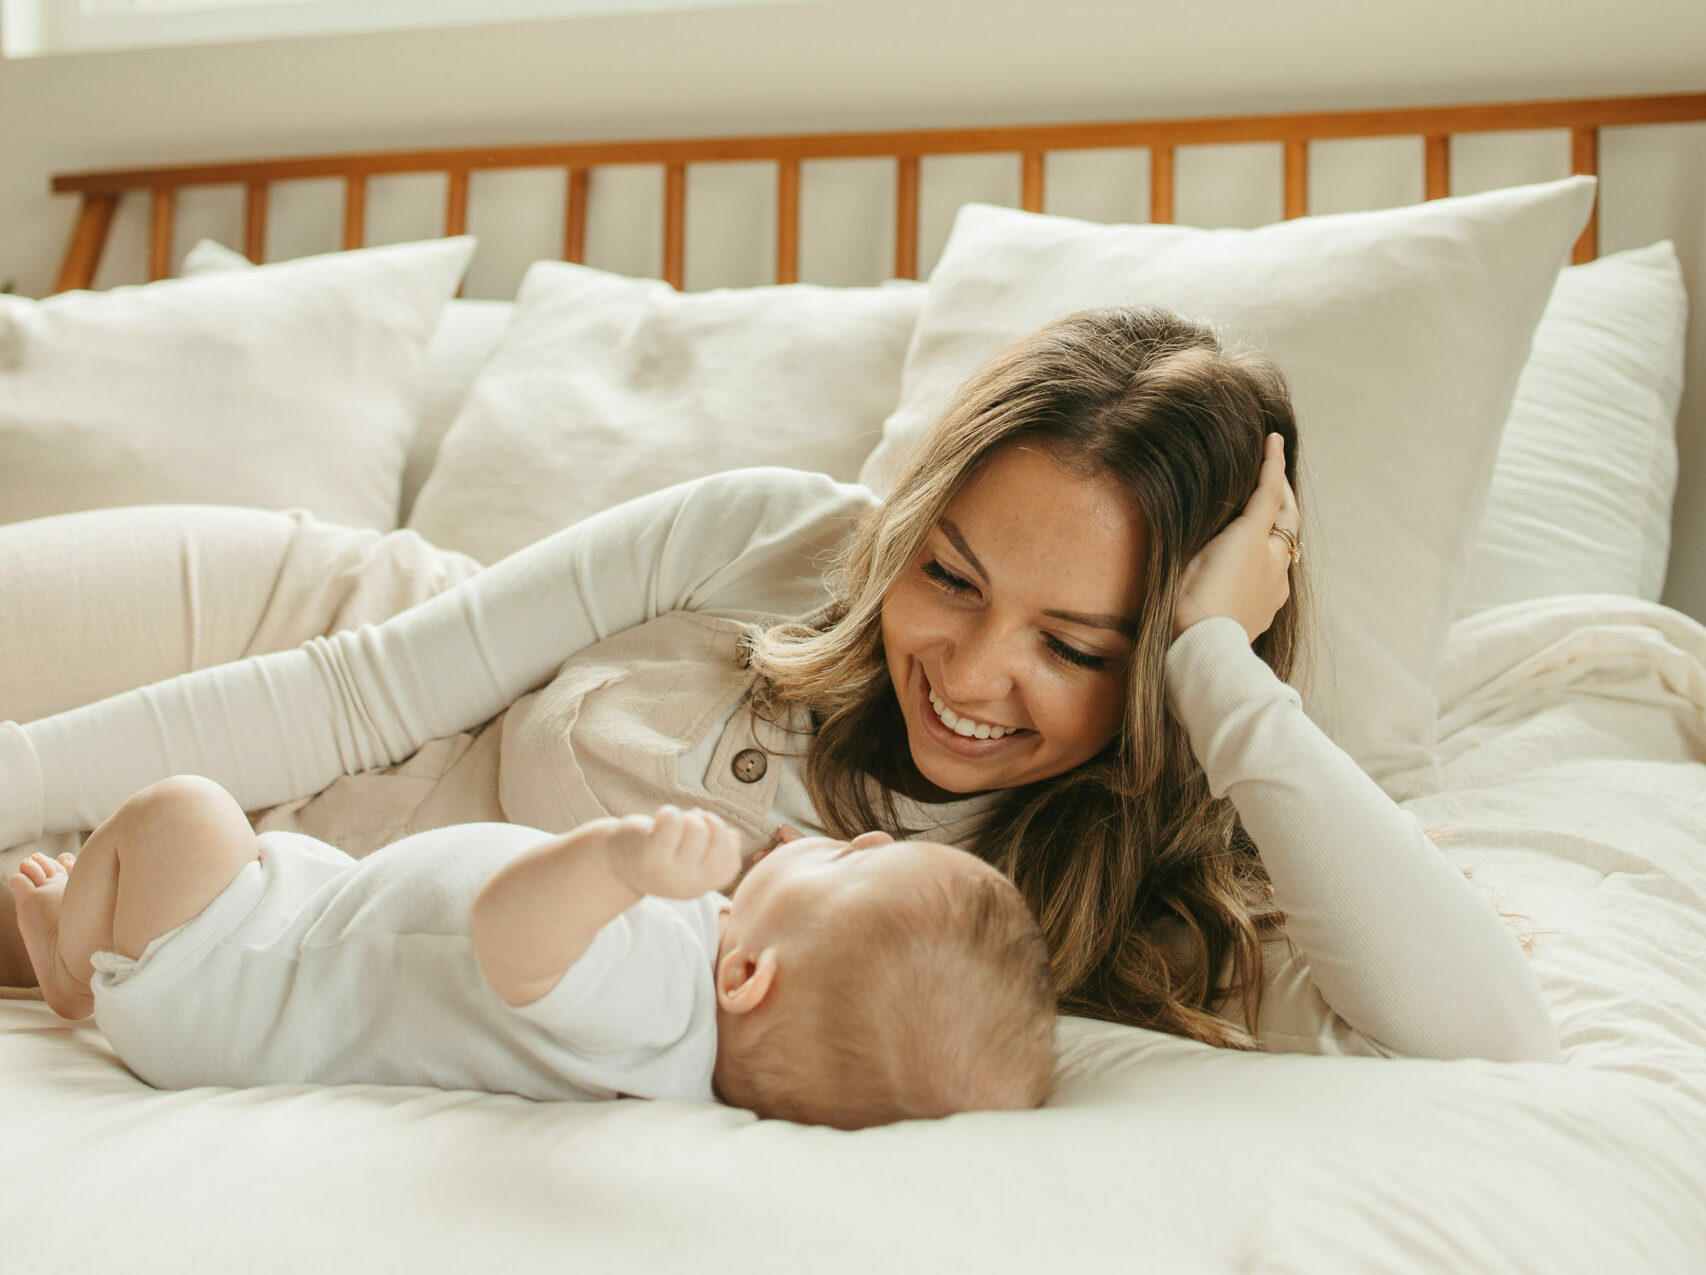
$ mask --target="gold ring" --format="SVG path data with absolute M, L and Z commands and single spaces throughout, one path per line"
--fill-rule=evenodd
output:
M 1277 535 L 1283 539 L 1289 552 L 1293 565 L 1299 564 L 1301 557 L 1301 544 L 1296 534 L 1290 529 L 1276 522 L 1270 529 L 1270 535 Z

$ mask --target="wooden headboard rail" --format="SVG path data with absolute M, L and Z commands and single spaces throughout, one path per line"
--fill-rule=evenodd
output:
M 170 274 L 176 192 L 183 187 L 239 184 L 246 188 L 244 251 L 255 262 L 263 260 L 269 188 L 278 181 L 340 177 L 345 185 L 343 246 L 354 249 L 364 243 L 367 182 L 372 176 L 440 172 L 449 178 L 443 233 L 461 234 L 466 225 L 470 174 L 477 169 L 563 169 L 567 186 L 563 257 L 571 262 L 583 260 L 590 172 L 602 166 L 646 164 L 664 167 L 663 277 L 679 289 L 683 281 L 688 164 L 767 161 L 778 165 L 777 282 L 797 281 L 801 164 L 810 160 L 885 157 L 897 163 L 895 276 L 917 277 L 920 161 L 931 156 L 1015 152 L 1021 165 L 1023 209 L 1043 210 L 1045 156 L 1052 151 L 1119 148 L 1149 148 L 1152 222 L 1173 221 L 1175 147 L 1260 142 L 1284 146 L 1284 217 L 1304 216 L 1308 207 L 1309 143 L 1329 139 L 1413 136 L 1424 138 L 1424 196 L 1434 199 L 1450 192 L 1451 137 L 1461 133 L 1569 129 L 1574 173 L 1597 174 L 1599 133 L 1604 127 L 1706 121 L 1706 93 L 1387 110 L 989 128 L 533 145 L 368 153 L 56 175 L 52 191 L 82 195 L 81 209 L 56 290 L 91 287 L 121 194 L 151 191 L 150 279 Z M 1574 249 L 1579 263 L 1597 255 L 1597 209 Z

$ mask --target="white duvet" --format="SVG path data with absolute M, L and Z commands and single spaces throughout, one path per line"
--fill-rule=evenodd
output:
M 0 1002 L 0 1144 L 13 1177 L 0 1192 L 0 1271 L 13 1272 L 589 1271 L 792 1272 L 1298 1271 L 1706 1272 L 1706 629 L 1657 605 L 1607 597 L 1552 599 L 1497 608 L 1456 626 L 1440 678 L 1442 790 L 1408 803 L 1448 853 L 1534 936 L 1531 954 L 1557 1022 L 1567 1061 L 1559 1066 L 1240 1054 L 1090 1021 L 1063 1021 L 1060 1081 L 1052 1107 L 847 1133 L 760 1122 L 737 1110 L 678 1103 L 540 1104 L 493 1095 L 363 1087 L 152 1092 L 122 1069 L 93 1027 L 64 1024 L 37 1002 Z

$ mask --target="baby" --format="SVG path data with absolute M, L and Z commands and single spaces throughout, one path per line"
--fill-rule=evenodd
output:
M 1052 1073 L 1055 1000 L 1045 942 L 1018 891 L 995 869 L 958 849 L 871 833 L 846 841 L 811 836 L 785 842 L 755 862 L 728 899 L 718 893 L 741 869 L 738 835 L 713 813 L 664 808 L 654 816 L 599 819 L 560 836 L 507 824 L 462 824 L 413 835 L 359 860 L 299 833 L 254 833 L 236 801 L 213 781 L 182 775 L 141 791 L 92 832 L 78 856 L 31 856 L 11 880 L 21 928 L 47 1004 L 68 1019 L 91 1014 L 135 1074 L 157 1086 L 372 1082 L 484 1089 L 542 1099 L 716 1097 L 764 1116 L 850 1129 L 969 1110 L 1034 1108 L 1048 1095 Z

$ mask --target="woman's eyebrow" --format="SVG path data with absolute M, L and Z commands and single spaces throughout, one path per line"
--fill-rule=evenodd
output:
M 1130 639 L 1135 639 L 1137 625 L 1132 620 L 1116 614 L 1088 613 L 1059 610 L 1047 610 L 1043 614 L 1087 627 L 1112 630 Z M 989 581 L 988 573 L 969 546 L 960 530 L 948 518 L 941 518 L 937 526 L 978 574 L 986 585 Z
M 1135 623 L 1117 615 L 1109 614 L 1093 614 L 1054 610 L 1044 611 L 1045 615 L 1088 627 L 1112 630 L 1120 633 L 1127 638 L 1135 639 L 1136 631 Z
M 965 558 L 987 585 L 989 577 L 986 570 L 970 548 L 963 534 L 954 523 L 944 517 L 939 520 L 938 526 L 942 532 Z

